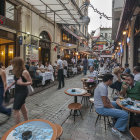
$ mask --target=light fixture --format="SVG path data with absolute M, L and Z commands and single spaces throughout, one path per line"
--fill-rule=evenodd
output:
M 121 42 L 118 42 L 118 45 L 121 45 Z
M 123 31 L 123 35 L 126 35 L 127 33 L 127 31 Z
M 117 47 L 117 50 L 119 50 L 119 47 Z
M 40 40 L 41 39 L 44 37 L 40 36 Z
M 41 48 L 40 46 L 39 49 Z
M 12 52 L 14 51 L 9 51 L 10 54 L 14 53 Z
M 1 55 L 4 55 L 4 52 L 2 50 Z
M 78 52 L 74 53 L 77 55 L 78 55 Z
M 27 35 L 30 35 L 30 32 L 27 32 Z

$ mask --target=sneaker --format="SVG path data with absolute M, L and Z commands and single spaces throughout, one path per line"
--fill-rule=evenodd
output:
M 112 133 L 120 138 L 121 138 L 124 136 L 121 134 L 122 133 L 117 130 L 113 128 L 112 129 Z

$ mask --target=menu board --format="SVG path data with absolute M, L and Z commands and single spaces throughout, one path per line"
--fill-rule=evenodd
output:
M 38 49 L 37 47 L 32 45 L 28 45 L 27 47 L 26 45 L 26 60 L 30 60 L 30 62 L 38 62 L 39 58 L 38 52 L 39 54 Z

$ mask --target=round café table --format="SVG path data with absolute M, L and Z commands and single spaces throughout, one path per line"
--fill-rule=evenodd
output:
M 83 89 L 79 88 L 71 88 L 67 89 L 63 92 L 66 94 L 72 96 L 74 96 L 74 103 L 77 103 L 77 96 L 81 96 L 87 93 L 87 91 Z M 75 90 L 75 92 L 72 92 L 72 90 Z
M 77 96 L 81 96 L 87 93 L 87 91 L 83 89 L 79 88 L 68 88 L 70 89 L 66 89 L 65 92 L 64 90 L 65 94 L 72 96 L 74 96 L 74 103 L 69 104 L 68 107 L 71 111 L 70 110 L 70 115 L 68 117 L 72 115 L 74 116 L 74 123 L 75 121 L 75 117 L 80 115 L 78 113 L 79 111 L 81 118 L 82 116 L 82 115 L 80 111 L 80 110 L 82 106 L 80 103 L 77 103 Z M 72 111 L 74 111 L 73 115 L 72 113 L 71 115 Z M 73 91 L 74 90 L 76 91 Z
M 140 114 L 140 108 L 135 108 L 135 107 L 131 105 L 123 106 L 122 103 L 123 100 L 117 99 L 116 101 L 117 105 L 121 107 L 123 109 L 129 112 L 133 113 Z M 136 101 L 139 103 L 140 103 L 140 101 Z
M 54 124 L 47 120 L 39 119 L 32 119 L 34 120 L 30 120 L 22 122 L 14 126 L 7 131 L 3 136 L 1 140 L 11 140 L 22 139 L 22 133 L 26 131 L 32 131 L 32 137 L 29 139 L 32 140 L 36 139 L 40 140 L 44 139 L 45 140 L 56 140 L 57 135 L 57 131 L 55 126 Z
M 128 105 L 124 106 L 122 103 L 123 100 L 117 99 L 116 101 L 117 105 L 121 107 L 123 109 L 129 112 L 130 113 L 129 124 L 129 128 L 130 128 L 135 125 L 134 119 L 135 120 L 134 118 L 136 116 L 133 114 L 140 114 L 140 108 L 135 107 L 132 105 Z M 140 103 L 140 101 L 135 101 L 138 103 Z

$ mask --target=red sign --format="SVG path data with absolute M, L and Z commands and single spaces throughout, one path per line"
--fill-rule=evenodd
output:
M 4 17 L 0 15 L 0 24 L 3 25 L 4 25 L 6 20 L 5 17 Z

